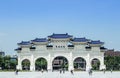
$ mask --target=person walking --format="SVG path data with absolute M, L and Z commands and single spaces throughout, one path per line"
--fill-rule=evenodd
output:
M 92 75 L 92 69 L 89 69 L 88 73 L 90 74 L 88 75 Z
M 105 75 L 106 70 L 104 68 L 103 71 Z
M 60 69 L 60 75 L 62 73 L 62 69 Z
M 42 68 L 41 70 L 42 74 L 44 71 Z
M 111 68 L 111 72 L 112 74 L 112 70 Z
M 72 75 L 74 75 L 73 72 L 73 70 L 70 71 Z
M 16 69 L 15 74 L 18 75 L 18 69 Z
M 63 73 L 65 73 L 65 68 L 63 68 Z

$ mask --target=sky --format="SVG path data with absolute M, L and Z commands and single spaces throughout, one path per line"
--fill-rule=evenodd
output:
M 32 40 L 36 38 L 43 38 L 48 36 L 54 33 L 61 34 L 67 33 L 74 36 L 75 37 L 85 37 L 92 40 L 100 40 L 104 42 L 105 42 L 104 47 L 111 49 L 119 50 L 120 52 L 120 0 L 0 0 L 0 50 L 6 52 L 4 53 L 12 55 L 17 53 L 14 49 L 18 48 L 17 43 L 21 42 L 22 41 L 27 41 Z

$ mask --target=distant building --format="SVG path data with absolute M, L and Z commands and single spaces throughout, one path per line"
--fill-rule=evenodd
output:
M 32 71 L 41 69 L 42 68 L 48 70 L 58 70 L 62 68 L 65 68 L 67 70 L 79 69 L 83 70 L 87 70 L 91 68 L 92 68 L 92 61 L 94 61 L 99 60 L 100 64 L 99 69 L 105 69 L 104 60 L 104 53 L 106 50 L 103 45 L 104 45 L 104 42 L 102 42 L 99 40 L 95 40 L 86 39 L 85 37 L 81 38 L 76 38 L 71 35 L 67 34 L 53 34 L 49 36 L 46 38 L 37 38 L 33 40 L 29 41 L 23 41 L 19 43 L 18 44 L 19 47 L 16 49 L 15 50 L 17 51 L 18 55 L 18 62 L 17 69 L 23 70 L 27 68 L 28 69 Z M 39 62 L 41 63 L 41 66 L 38 66 L 36 63 L 36 62 L 38 59 L 42 59 Z M 44 60 L 44 62 L 40 62 L 42 60 Z M 24 66 L 25 65 L 27 66 Z
M 0 56 L 5 56 L 5 52 L 1 51 L 0 52 Z
M 112 50 L 107 50 L 104 55 L 106 56 L 104 57 L 109 56 L 120 56 L 120 51 L 114 51 L 114 49 L 110 49 Z

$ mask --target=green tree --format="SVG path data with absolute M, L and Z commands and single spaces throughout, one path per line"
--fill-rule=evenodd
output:
M 17 63 L 17 59 L 13 59 L 15 60 L 10 60 L 10 69 L 14 69 L 15 71 Z
M 113 69 L 114 70 L 120 70 L 120 56 L 107 56 L 106 55 L 105 60 L 106 69 L 109 70 Z
M 8 55 L 4 57 L 4 69 L 8 69 L 6 70 L 10 69 L 10 58 L 12 58 Z
M 47 67 L 47 62 L 44 58 L 40 58 L 36 60 L 35 64 L 36 70 L 38 70 L 45 69 L 46 71 Z
M 4 61 L 3 56 L 0 56 L 0 66 L 1 70 L 3 67 L 2 66 L 4 62 L 3 63 L 3 59 Z

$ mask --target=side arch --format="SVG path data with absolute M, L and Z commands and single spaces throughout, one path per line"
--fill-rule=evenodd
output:
M 93 70 L 99 70 L 100 68 L 100 59 L 98 58 L 95 58 L 91 59 L 91 65 Z
M 30 60 L 28 59 L 24 59 L 21 61 L 22 69 L 23 70 L 30 70 Z

